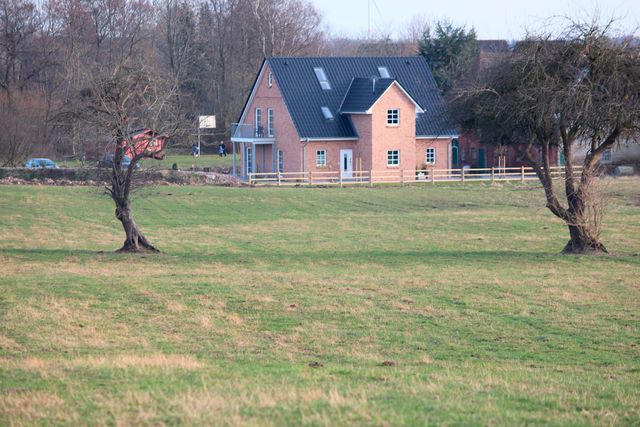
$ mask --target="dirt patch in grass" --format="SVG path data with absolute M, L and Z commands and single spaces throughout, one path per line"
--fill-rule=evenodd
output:
M 168 301 L 164 304 L 168 312 L 173 313 L 181 313 L 187 310 L 187 308 L 184 304 L 174 301 Z
M 225 315 L 225 319 L 230 323 L 237 326 L 241 325 L 245 322 L 244 321 L 238 314 L 234 313 L 228 313 Z
M 210 318 L 206 315 L 200 314 L 201 315 L 196 315 L 195 319 L 199 326 L 205 329 L 209 329 L 212 327 L 212 323 Z

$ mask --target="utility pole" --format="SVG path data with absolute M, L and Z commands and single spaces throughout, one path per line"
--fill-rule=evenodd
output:
M 368 39 L 371 39 L 371 0 L 368 0 Z

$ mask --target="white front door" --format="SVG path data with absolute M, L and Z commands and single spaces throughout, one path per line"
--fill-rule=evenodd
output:
M 353 170 L 352 159 L 352 149 L 340 149 L 341 169 L 341 176 L 344 178 L 351 178 Z

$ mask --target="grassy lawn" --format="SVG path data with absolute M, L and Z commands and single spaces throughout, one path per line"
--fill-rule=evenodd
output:
M 109 201 L 94 190 L 79 187 L 3 186 L 0 194 L 0 425 L 42 424 L 365 425 L 485 424 L 640 425 L 640 181 L 620 180 L 608 185 L 611 194 L 604 239 L 614 257 L 567 257 L 558 255 L 567 239 L 566 229 L 545 210 L 541 190 L 533 187 L 447 184 L 419 187 L 349 188 L 267 188 L 159 187 L 138 192 L 134 205 L 135 219 L 163 254 L 139 256 L 113 254 L 123 238 Z
M 162 161 L 154 160 L 144 160 L 144 167 L 150 167 L 171 168 L 174 163 L 178 164 L 178 168 L 183 170 L 191 168 L 192 165 L 199 168 L 209 167 L 213 170 L 218 169 L 225 169 L 229 170 L 232 168 L 233 160 L 232 154 L 229 154 L 225 157 L 221 157 L 217 155 L 204 154 L 196 158 L 191 155 L 186 155 L 168 154 Z

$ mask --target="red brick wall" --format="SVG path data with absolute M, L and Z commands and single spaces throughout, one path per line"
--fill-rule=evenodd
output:
M 357 159 L 359 154 L 357 141 L 343 140 L 345 141 L 310 141 L 306 147 L 306 170 L 314 172 L 319 171 L 340 171 L 340 149 L 351 149 L 353 152 L 353 171 L 357 170 L 358 166 Z M 327 163 L 326 166 L 317 166 L 316 162 L 317 152 L 319 150 L 325 150 Z
M 485 144 L 481 143 L 476 135 L 472 133 L 463 133 L 459 139 L 459 156 L 460 166 L 468 165 L 473 168 L 480 167 L 479 153 L 481 148 L 484 148 L 485 152 L 487 168 L 499 166 L 497 147 L 493 145 Z M 513 147 L 508 147 L 505 154 L 506 160 L 506 167 L 519 167 L 525 164 L 519 160 L 517 151 Z M 549 161 L 551 166 L 557 165 L 558 161 L 558 154 L 556 149 L 551 149 L 549 155 Z M 539 157 L 538 149 L 534 149 L 532 153 L 534 159 L 537 161 Z
M 266 136 L 267 132 L 268 109 L 271 108 L 274 112 L 274 124 L 275 146 L 276 154 L 278 149 L 283 151 L 283 167 L 285 172 L 302 171 L 303 147 L 280 91 L 277 80 L 274 74 L 271 88 L 268 84 L 270 69 L 266 63 L 262 78 L 257 87 L 254 98 L 248 107 L 244 123 L 255 126 L 255 108 L 262 108 L 262 118 L 261 123 Z M 255 172 L 273 172 L 271 162 L 271 146 L 256 146 Z M 275 168 L 277 168 L 277 156 L 274 155 Z M 262 160 L 262 152 L 264 152 L 264 164 Z
M 351 118 L 359 138 L 353 153 L 354 161 L 354 170 L 358 170 L 367 171 L 371 169 L 373 155 L 371 142 L 373 133 L 372 126 L 372 116 L 364 114 L 353 114 Z
M 449 168 L 450 161 L 449 144 L 451 139 L 422 139 L 416 140 L 415 129 L 415 105 L 395 84 L 375 105 L 371 115 L 357 114 L 351 116 L 360 138 L 358 145 L 363 171 L 371 169 L 380 171 L 401 169 L 406 170 L 422 169 L 425 164 L 426 150 L 427 146 L 436 148 L 436 164 L 429 167 L 443 169 Z M 387 109 L 400 109 L 400 122 L 398 126 L 387 126 Z M 400 150 L 400 166 L 387 166 L 387 150 Z M 354 152 L 354 164 L 356 155 Z
M 426 169 L 450 169 L 450 145 L 451 139 L 446 139 L 420 139 L 416 140 L 415 151 L 416 149 L 416 169 L 423 170 L 426 166 Z M 426 164 L 426 148 L 435 148 L 435 164 Z
M 415 143 L 416 139 L 415 130 L 416 106 L 395 83 L 374 105 L 371 116 L 372 123 L 371 142 L 372 150 L 371 169 L 380 171 L 392 169 L 415 169 L 416 161 Z M 387 150 L 400 150 L 400 166 L 387 166 Z M 388 109 L 400 109 L 399 125 L 387 125 L 387 113 Z

